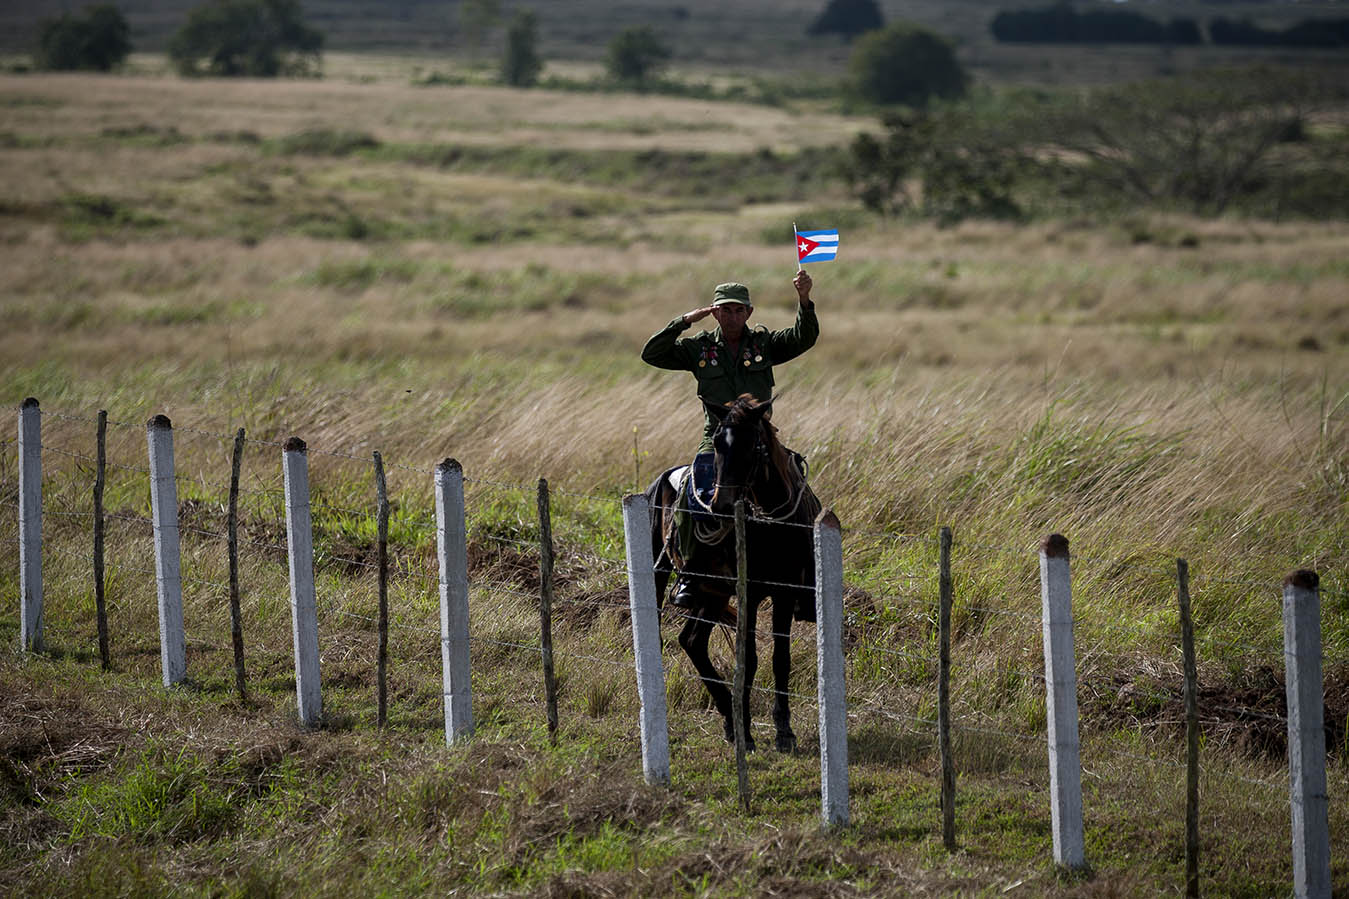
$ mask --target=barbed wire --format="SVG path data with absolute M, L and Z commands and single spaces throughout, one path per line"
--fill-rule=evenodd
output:
M 1173 574 L 1171 567 L 1160 567 L 1154 562 L 1141 563 L 1131 558 L 1116 558 L 1074 555 L 1074 561 L 1142 571 L 1159 575 Z M 1254 579 L 1222 578 L 1197 572 L 1191 584 L 1199 585 L 1215 583 L 1262 588 L 1268 588 L 1278 583 L 1279 579 Z M 884 533 L 845 529 L 844 534 L 851 539 L 916 541 L 933 539 L 932 535 Z M 527 485 L 484 478 L 466 477 L 466 482 L 523 492 L 535 491 L 538 485 Z M 956 537 L 955 546 L 986 549 L 1001 552 L 1031 552 L 1034 548 L 1006 546 L 966 540 Z M 604 502 L 616 502 L 614 496 L 550 487 L 551 492 L 571 497 Z M 178 430 L 222 441 L 232 441 L 235 437 L 189 426 L 177 426 Z M 93 423 L 97 419 L 67 413 L 42 410 L 42 415 Z M 368 464 L 368 459 L 336 451 L 312 450 L 319 454 Z M 44 445 L 58 452 L 90 462 L 97 461 L 86 454 Z M 108 462 L 112 467 L 149 475 L 148 469 Z M 329 506 L 335 511 L 360 516 L 372 514 L 368 511 Z M 400 522 L 405 525 L 431 527 L 429 520 L 404 519 Z M 281 448 L 281 443 L 258 438 L 246 438 L 250 442 Z M 431 473 L 435 470 L 397 465 L 402 469 L 424 474 Z M 109 424 L 124 428 L 140 426 L 109 419 Z M 224 489 L 224 482 L 206 482 L 207 488 Z M 199 479 L 176 474 L 178 479 L 197 484 Z M 811 524 L 783 523 L 795 527 L 812 528 Z M 733 515 L 707 513 L 716 517 L 733 519 Z M 772 521 L 751 516 L 755 522 Z M 322 506 L 328 505 L 320 500 L 315 503 Z

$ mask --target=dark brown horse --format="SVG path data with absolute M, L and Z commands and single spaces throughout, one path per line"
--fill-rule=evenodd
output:
M 678 637 L 725 722 L 726 739 L 734 742 L 731 690 L 708 655 L 709 638 L 716 624 L 726 619 L 737 580 L 734 510 L 737 500 L 745 500 L 749 620 L 738 624 L 748 627 L 744 728 L 747 748 L 755 746 L 749 732 L 750 693 L 757 667 L 755 631 L 760 604 L 771 598 L 772 663 L 775 686 L 773 713 L 778 751 L 793 752 L 797 741 L 790 724 L 788 694 L 791 666 L 789 633 L 794 617 L 814 621 L 814 552 L 811 526 L 821 506 L 806 482 L 805 462 L 782 446 L 769 419 L 771 405 L 743 395 L 728 406 L 705 404 L 719 422 L 714 437 L 715 489 L 709 499 L 700 499 L 690 487 L 687 509 L 678 508 L 681 492 L 668 471 L 649 487 L 646 495 L 653 509 L 653 556 L 656 560 L 656 593 L 662 602 L 671 573 L 683 579 L 688 600 L 680 605 L 687 618 Z

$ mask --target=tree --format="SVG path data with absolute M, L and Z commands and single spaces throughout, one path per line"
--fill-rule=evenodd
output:
M 1241 70 L 1200 70 L 1180 79 L 1158 80 L 1104 89 L 1075 98 L 1065 108 L 1042 119 L 1045 138 L 1064 151 L 1088 161 L 1064 173 L 1086 183 L 1145 201 L 1183 203 L 1198 214 L 1219 214 L 1240 197 L 1256 193 L 1289 162 L 1283 148 L 1291 138 L 1305 133 L 1310 116 L 1344 102 L 1349 91 L 1334 71 L 1261 68 Z
M 979 121 L 964 108 L 954 107 L 934 112 L 923 110 L 888 114 L 884 118 L 886 133 L 880 138 L 867 133 L 857 135 L 843 164 L 843 173 L 853 191 L 866 207 L 883 214 L 899 212 L 922 213 L 947 224 L 969 217 L 1012 219 L 1023 214 L 1012 194 L 1018 177 L 1031 167 L 1032 161 L 1002 129 Z
M 874 0 L 829 0 L 828 4 L 806 31 L 810 35 L 839 34 L 849 41 L 862 34 L 883 27 L 884 21 L 882 13 Z
M 537 83 L 538 77 L 543 67 L 543 62 L 537 51 L 537 15 L 531 10 L 524 10 L 517 13 L 507 28 L 505 51 L 502 64 L 501 77 L 506 84 L 517 87 L 530 87 Z
M 641 83 L 661 70 L 671 57 L 671 51 L 659 38 L 650 26 L 639 26 L 624 29 L 611 40 L 607 48 L 606 68 L 610 75 L 618 81 Z
M 87 6 L 82 18 L 67 13 L 53 19 L 47 19 L 40 24 L 38 46 L 35 56 L 35 63 L 38 68 L 57 70 L 85 70 L 108 71 L 122 64 L 131 50 L 128 23 L 118 8 L 110 3 Z
M 864 35 L 858 40 L 850 59 L 851 88 L 864 101 L 885 105 L 900 104 L 922 107 L 932 98 L 956 98 L 964 95 L 968 81 L 967 75 L 956 59 L 951 44 L 935 33 L 908 23 L 897 23 Z
M 212 0 L 192 10 L 185 24 L 170 41 L 169 57 L 182 75 L 274 77 L 280 75 L 307 75 L 316 71 L 321 61 L 323 34 L 305 24 L 299 0 Z

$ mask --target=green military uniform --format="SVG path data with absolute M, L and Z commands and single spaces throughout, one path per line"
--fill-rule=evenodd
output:
M 818 338 L 819 328 L 813 301 L 799 306 L 795 324 L 790 328 L 773 331 L 761 326 L 743 331 L 736 358 L 732 358 L 720 328 L 685 338 L 678 336 L 692 326 L 681 317 L 676 318 L 649 339 L 641 354 L 643 361 L 660 368 L 691 371 L 696 379 L 699 399 L 725 406 L 746 392 L 761 402 L 771 400 L 774 383 L 772 365 L 793 359 L 812 347 Z M 705 411 L 705 428 L 698 452 L 711 452 L 716 420 Z M 721 285 L 740 288 L 748 300 L 748 291 L 740 285 Z

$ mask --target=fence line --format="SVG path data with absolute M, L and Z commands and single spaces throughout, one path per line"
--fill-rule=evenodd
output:
M 1076 693 L 1096 681 L 1085 673 L 1104 659 L 1120 657 L 1110 653 L 1109 636 L 1122 634 L 1133 640 L 1140 636 L 1138 629 L 1108 621 L 1079 622 L 1072 618 L 1068 598 L 1071 588 L 1066 540 L 1061 553 L 1048 541 L 1041 553 L 1042 598 L 1045 609 L 1042 622 L 1045 645 L 1045 673 L 1029 672 L 1030 679 L 1044 682 L 1048 697 L 1050 770 L 1055 861 L 1073 868 L 1086 865 L 1079 847 L 1081 836 L 1081 755 L 1077 735 Z M 98 459 L 71 450 L 43 444 L 39 432 L 16 443 L 19 451 L 18 482 L 0 481 L 0 488 L 15 491 L 15 500 L 4 499 L 4 504 L 20 508 L 21 574 L 29 572 L 33 551 L 24 556 L 34 528 L 22 526 L 30 519 L 34 483 L 41 490 L 41 451 L 49 449 L 59 456 L 97 463 L 101 472 L 104 465 L 150 478 L 151 487 L 151 517 L 102 512 L 96 498 L 92 512 L 68 505 L 46 509 L 47 514 L 70 520 L 92 518 L 97 526 L 105 519 L 152 528 L 155 548 L 155 571 L 128 565 L 111 565 L 113 572 L 136 571 L 155 574 L 160 608 L 161 647 L 165 685 L 180 681 L 185 663 L 178 660 L 173 642 L 175 626 L 181 641 L 181 583 L 187 582 L 229 589 L 230 585 L 203 578 L 182 577 L 178 543 L 179 533 L 232 542 L 230 535 L 179 522 L 176 486 L 179 482 L 209 489 L 220 488 L 201 478 L 179 476 L 173 469 L 173 431 L 166 418 L 155 416 L 146 427 L 150 453 L 149 469 L 106 462 L 101 449 Z M 1315 632 L 1317 643 L 1313 646 L 1291 639 L 1287 615 L 1291 602 L 1285 589 L 1285 644 L 1283 653 L 1287 667 L 1288 716 L 1210 705 L 1209 712 L 1240 712 L 1246 717 L 1286 724 L 1289 729 L 1290 800 L 1293 805 L 1295 890 L 1300 894 L 1320 895 L 1322 869 L 1328 879 L 1329 863 L 1328 837 L 1319 837 L 1318 825 L 1324 830 L 1326 788 L 1324 743 L 1294 750 L 1294 740 L 1308 735 L 1324 737 L 1323 725 L 1311 715 L 1320 716 L 1320 666 L 1324 658 L 1319 643 L 1319 618 L 1310 618 L 1300 626 L 1302 634 Z M 313 595 L 313 511 L 364 522 L 377 512 L 371 509 L 351 509 L 310 495 L 307 470 L 308 447 L 296 437 L 282 444 L 253 439 L 258 446 L 282 447 L 287 545 L 247 540 L 242 543 L 272 552 L 285 549 L 290 566 L 296 662 L 297 699 L 302 722 L 313 725 L 321 719 L 317 664 L 317 614 L 320 607 Z M 520 548 L 522 556 L 539 551 L 548 564 L 540 570 L 541 595 L 536 596 L 506 580 L 475 579 L 471 588 L 516 596 L 539 604 L 544 640 L 539 646 L 464 634 L 461 656 L 466 666 L 468 644 L 493 645 L 539 653 L 546 665 L 552 653 L 548 610 L 552 603 L 550 584 L 552 571 L 551 531 L 544 504 L 545 489 L 541 481 L 538 537 L 545 545 L 490 532 L 474 535 L 486 544 Z M 455 738 L 450 725 L 451 698 L 467 687 L 467 675 L 452 685 L 449 673 L 452 655 L 447 621 L 446 509 L 441 506 L 440 478 L 450 459 L 434 470 L 437 482 L 435 525 L 442 565 L 440 577 L 416 570 L 412 555 L 397 558 L 403 569 L 399 576 L 417 582 L 438 582 L 442 595 L 441 641 L 445 659 L 446 675 L 447 741 Z M 809 705 L 813 702 L 820 712 L 822 785 L 832 776 L 823 764 L 826 740 L 825 714 L 831 702 L 825 699 L 825 688 L 840 683 L 837 676 L 825 675 L 825 643 L 817 645 L 819 696 L 813 698 L 796 691 L 785 691 L 789 697 Z M 878 693 L 869 698 L 844 696 L 850 707 L 843 718 L 873 713 L 892 720 L 907 720 L 924 727 L 939 726 L 945 716 L 939 713 L 937 722 L 916 716 L 905 716 L 881 705 Z M 933 613 L 945 623 L 951 605 L 949 585 L 942 584 L 940 605 L 925 597 L 896 594 L 870 597 L 872 601 L 879 599 L 896 608 L 904 606 Z M 858 642 L 854 649 L 937 666 L 939 693 L 944 689 L 947 667 L 943 651 L 937 655 L 911 653 L 874 643 Z M 1164 573 L 1157 567 L 1133 557 L 1118 558 L 1074 556 L 1074 564 L 1156 575 Z M 528 486 L 475 478 L 465 478 L 458 469 L 458 540 L 466 545 L 469 528 L 463 514 L 463 484 L 525 492 Z M 38 559 L 36 588 L 38 614 L 25 620 L 20 632 L 26 646 L 41 647 L 41 544 L 35 553 Z M 898 543 L 926 543 L 932 538 L 924 535 L 878 534 L 860 530 L 846 532 L 851 539 L 888 541 L 888 550 Z M 1034 615 L 1016 609 L 955 605 L 955 611 L 964 616 L 1003 615 L 1029 623 Z M 1245 586 L 1260 590 L 1270 589 L 1273 580 L 1200 576 L 1195 579 L 1195 585 Z M 1037 740 L 1041 737 L 971 726 L 964 715 L 951 717 L 951 724 L 963 731 L 993 734 L 1013 739 Z M 601 563 L 595 576 L 625 575 L 621 563 L 592 553 L 576 552 L 571 557 Z M 320 564 L 345 566 L 349 569 L 382 569 L 382 565 L 356 558 L 320 553 Z M 1079 655 L 1073 651 L 1072 631 L 1079 626 L 1102 636 L 1102 642 Z M 558 600 L 557 608 L 588 606 L 622 608 L 625 604 L 598 596 Z M 628 669 L 633 663 L 625 659 L 609 659 L 563 650 L 558 657 Z M 1010 554 L 1025 550 L 975 542 L 945 540 L 943 553 L 951 546 Z M 619 502 L 612 496 L 555 489 L 556 495 L 608 504 Z M 897 571 L 885 573 L 888 582 L 899 580 L 933 582 L 933 574 Z M 178 428 L 178 432 L 241 444 L 243 434 L 231 437 L 191 428 Z M 949 847 L 955 844 L 946 827 L 947 798 L 945 761 L 943 765 L 943 836 Z M 1206 647 L 1229 647 L 1249 652 L 1249 646 L 1211 638 L 1200 638 Z M 314 454 L 369 465 L 371 460 L 344 453 L 328 451 Z M 836 801 L 831 819 L 828 797 L 824 799 L 828 824 L 846 820 L 846 804 L 840 817 Z M 432 523 L 412 517 L 399 522 L 414 531 L 430 529 Z M 1107 747 L 1113 755 L 1155 763 L 1158 759 Z M 85 556 L 61 546 L 47 548 L 61 556 L 87 562 Z M 36 401 L 25 403 L 26 421 L 41 423 Z M 556 736 L 553 690 L 545 688 L 550 700 L 549 735 Z M 371 622 L 370 618 L 339 608 L 327 611 L 343 617 Z M 792 583 L 756 579 L 755 585 L 771 587 L 795 587 Z M 278 491 L 268 488 L 247 492 L 249 497 L 275 497 Z M 1175 640 L 1176 636 L 1148 628 L 1148 636 Z M 759 630 L 756 635 L 768 639 L 793 635 Z M 52 418 L 94 422 L 77 416 L 44 413 Z M 432 630 L 401 622 L 393 625 L 406 630 Z M 24 586 L 22 608 L 28 611 L 30 590 Z M 1322 596 L 1338 596 L 1335 592 L 1317 591 L 1315 582 L 1309 592 Z M 306 633 L 312 634 L 313 651 L 302 646 Z M 779 691 L 750 685 L 753 690 L 776 696 Z M 460 592 L 466 601 L 471 584 L 465 579 Z M 816 626 L 816 639 L 824 641 L 825 626 Z M 422 475 L 432 473 L 424 469 L 395 466 Z M 739 594 L 743 597 L 748 580 L 741 574 Z M 635 623 L 637 606 L 632 602 L 626 604 Z M 135 425 L 108 422 L 129 432 Z M 35 455 L 38 473 L 36 480 L 30 475 Z M 1075 811 L 1072 778 L 1078 777 Z M 462 608 L 462 625 L 467 626 L 467 605 Z M 312 674 L 302 657 L 313 657 Z M 1267 781 L 1250 780 L 1268 787 L 1282 787 Z M 459 560 L 466 579 L 467 558 Z M 1175 724 L 1169 720 L 1149 722 L 1153 725 Z M 630 584 L 634 580 L 631 565 L 626 573 Z M 792 525 L 799 527 L 813 527 L 818 538 L 819 525 Z M 313 620 L 301 627 L 302 614 Z M 663 661 L 656 669 L 663 674 L 667 670 Z M 1056 633 L 1066 635 L 1066 641 L 1052 638 Z M 1079 664 L 1085 672 L 1079 681 L 1077 674 Z M 37 508 L 38 522 L 43 511 L 39 500 Z M 633 661 L 641 658 L 634 644 Z M 1093 756 L 1097 750 L 1093 742 L 1088 749 Z M 1051 613 L 1056 606 L 1062 607 L 1056 617 Z M 106 422 L 106 415 L 100 414 L 98 424 Z M 1308 694 L 1295 703 L 1295 694 Z M 178 623 L 174 621 L 176 593 Z M 307 559 L 304 542 L 309 541 Z M 5 447 L 14 442 L 3 440 Z

